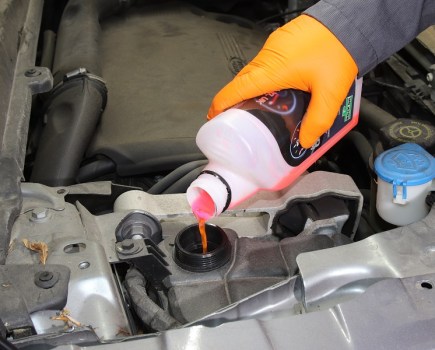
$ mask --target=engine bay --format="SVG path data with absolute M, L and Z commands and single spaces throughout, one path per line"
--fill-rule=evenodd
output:
M 364 77 L 359 124 L 292 185 L 278 192 L 262 192 L 208 222 L 209 254 L 198 253 L 197 222 L 186 199 L 185 191 L 208 162 L 194 142 L 213 95 L 254 57 L 271 31 L 293 18 L 316 1 L 227 1 L 211 4 L 206 1 L 20 1 L 9 0 L 0 14 L 1 29 L 10 33 L 3 46 L 11 61 L 0 69 L 6 105 L 0 107 L 3 116 L 3 150 L 0 160 L 2 209 L 0 251 L 0 335 L 13 347 L 26 349 L 82 347 L 88 349 L 152 346 L 163 350 L 180 343 L 183 348 L 208 346 L 207 339 L 220 348 L 231 339 L 232 347 L 283 348 L 290 342 L 301 347 L 343 348 L 350 341 L 361 348 L 399 342 L 403 348 L 431 343 L 435 312 L 434 188 L 426 195 L 423 219 L 400 227 L 384 221 L 376 211 L 378 182 L 374 169 L 375 159 L 389 149 L 408 143 L 417 144 L 433 157 L 435 150 L 435 27 L 431 27 Z M 412 340 L 400 334 L 400 330 L 417 334 Z M 374 339 L 364 339 L 369 331 Z M 11 49 L 18 42 L 17 53 Z

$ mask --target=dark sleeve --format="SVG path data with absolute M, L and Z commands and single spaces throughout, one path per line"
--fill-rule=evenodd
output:
M 435 23 L 435 0 L 322 0 L 308 9 L 305 13 L 315 18 L 329 28 L 348 50 L 356 62 L 359 69 L 359 75 L 362 76 L 374 67 L 407 44 L 426 28 Z

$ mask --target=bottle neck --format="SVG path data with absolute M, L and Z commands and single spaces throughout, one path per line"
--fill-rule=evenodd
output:
M 214 171 L 214 167 L 207 167 L 190 186 L 187 190 L 186 195 L 193 212 L 198 218 L 207 220 L 224 212 L 227 208 L 231 208 L 238 204 L 245 199 L 257 191 L 257 186 L 246 179 L 234 173 L 224 169 L 219 169 L 219 171 Z
M 196 180 L 194 180 L 187 190 L 186 195 L 189 203 L 195 216 L 199 219 L 203 219 L 207 220 L 218 215 L 228 208 L 231 201 L 231 191 L 229 186 L 225 180 L 218 174 L 212 171 L 205 170 L 200 174 Z

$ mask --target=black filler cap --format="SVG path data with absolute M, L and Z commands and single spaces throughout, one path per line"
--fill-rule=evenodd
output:
M 435 127 L 429 123 L 421 120 L 403 119 L 397 119 L 397 120 L 384 126 L 380 130 L 380 135 L 382 144 L 385 150 L 389 149 L 404 143 L 414 143 L 419 145 L 431 153 L 435 152 Z

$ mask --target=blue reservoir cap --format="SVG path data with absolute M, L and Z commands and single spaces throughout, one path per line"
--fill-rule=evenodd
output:
M 374 166 L 376 174 L 380 178 L 386 182 L 395 184 L 396 185 L 415 186 L 423 184 L 428 182 L 435 178 L 435 158 L 419 145 L 411 143 L 406 143 L 393 148 L 384 152 L 376 158 Z

